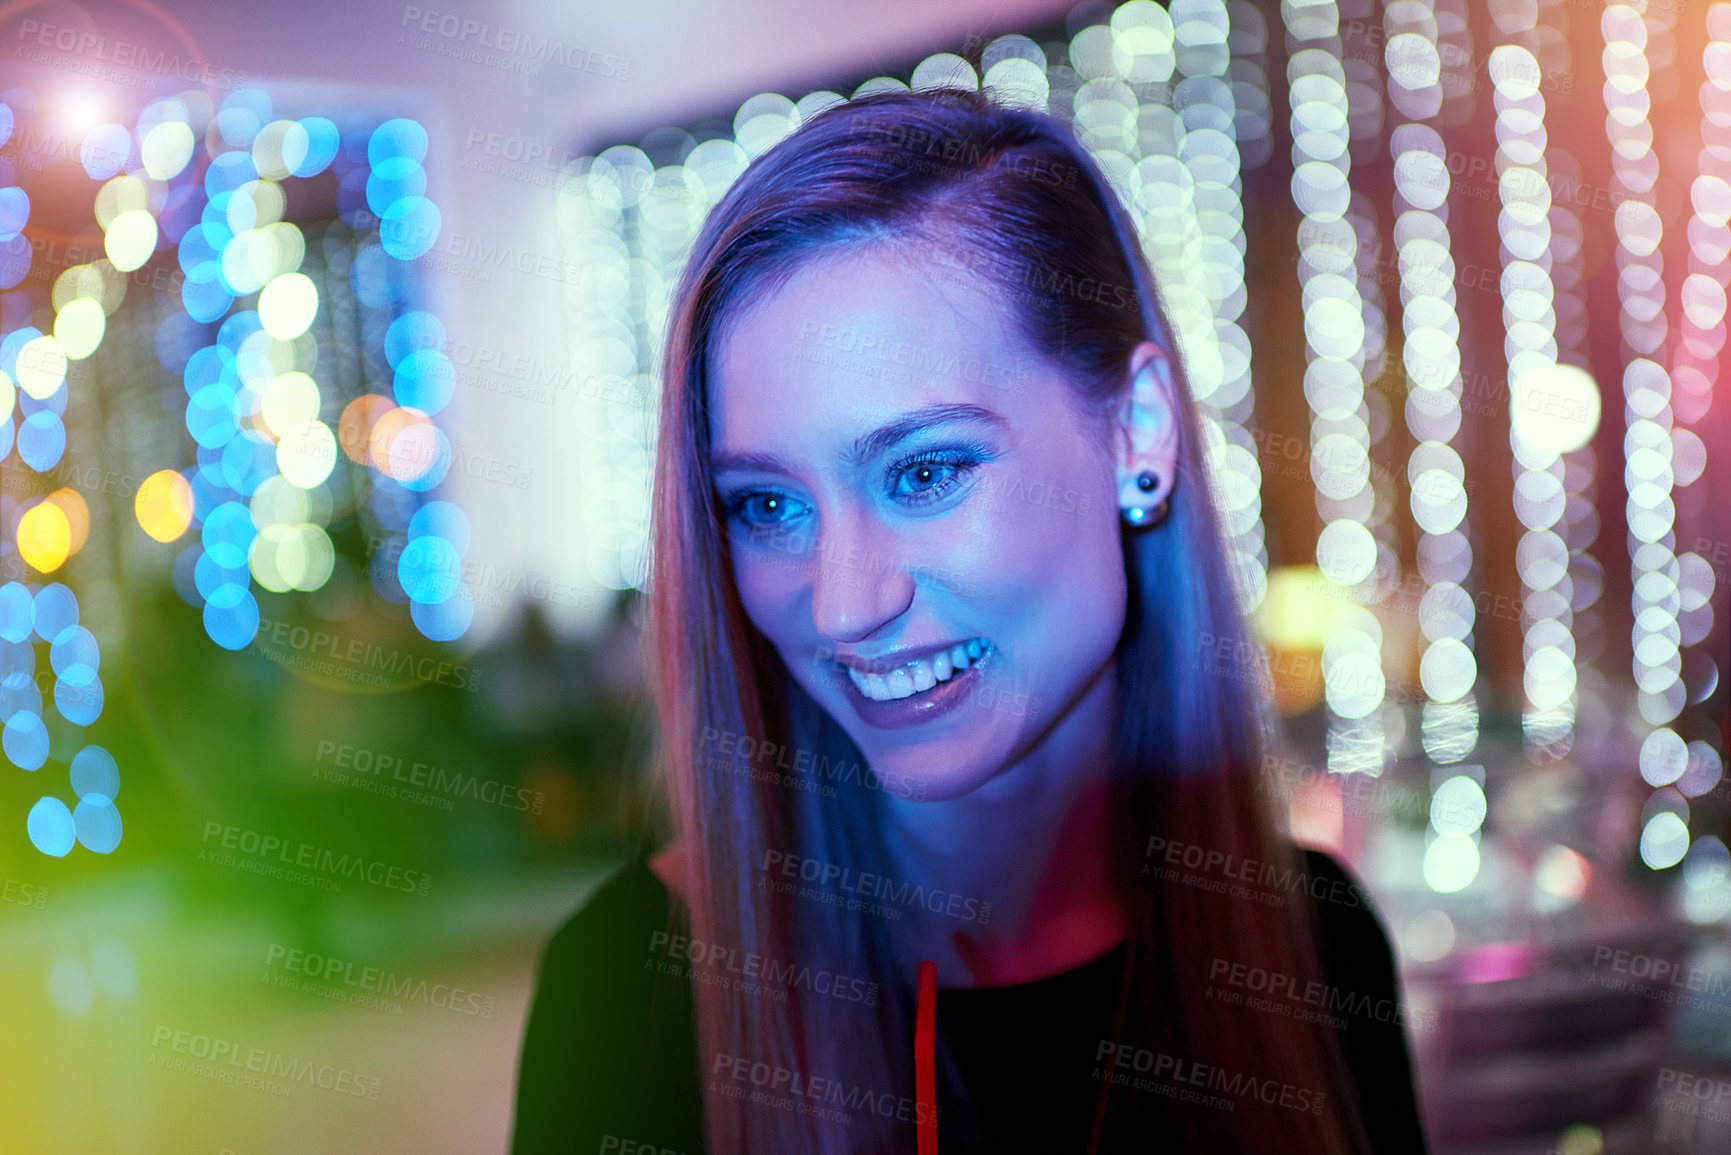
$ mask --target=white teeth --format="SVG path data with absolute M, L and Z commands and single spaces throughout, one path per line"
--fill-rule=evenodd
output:
M 931 690 L 937 684 L 946 682 L 966 670 L 991 647 L 976 639 L 940 652 L 932 657 L 908 663 L 886 674 L 865 674 L 851 666 L 847 667 L 848 676 L 862 695 L 874 701 L 898 700 Z

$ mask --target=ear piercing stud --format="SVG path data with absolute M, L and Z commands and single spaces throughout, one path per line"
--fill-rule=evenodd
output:
M 1130 506 L 1123 509 L 1121 513 L 1124 522 L 1133 528 L 1143 528 L 1156 523 L 1165 517 L 1168 509 L 1168 502 L 1163 500 L 1154 507 Z M 1157 475 L 1150 471 L 1143 471 L 1136 478 L 1137 489 L 1145 493 L 1152 492 L 1158 488 L 1159 482 Z

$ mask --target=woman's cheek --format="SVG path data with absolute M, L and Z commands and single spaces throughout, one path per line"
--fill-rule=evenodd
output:
M 1073 512 L 1022 495 L 1030 492 L 1044 497 L 1046 491 L 1037 485 L 1014 488 L 1015 496 L 996 496 L 976 503 L 963 526 L 949 527 L 940 544 L 947 570 L 967 577 L 967 584 L 984 592 L 994 587 L 1018 587 L 1031 581 L 1042 582 L 1069 572 L 1078 549 L 1086 546 L 1083 521 Z
M 779 635 L 798 623 L 792 614 L 798 603 L 799 579 L 796 569 L 787 558 L 772 554 L 766 556 L 761 551 L 751 550 L 743 556 L 736 552 L 733 568 L 736 586 L 746 615 L 761 633 L 779 645 Z

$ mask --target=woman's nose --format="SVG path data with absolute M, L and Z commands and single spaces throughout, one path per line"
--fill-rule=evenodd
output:
M 826 518 L 811 560 L 811 606 L 817 631 L 836 642 L 852 644 L 866 639 L 907 610 L 912 600 L 916 584 L 907 557 L 907 544 L 899 533 L 868 512 L 863 511 Z

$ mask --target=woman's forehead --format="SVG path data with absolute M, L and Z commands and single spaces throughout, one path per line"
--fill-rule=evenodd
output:
M 917 259 L 875 248 L 816 259 L 742 309 L 717 350 L 710 407 L 713 444 L 759 443 L 834 426 L 839 430 L 938 403 L 969 403 L 995 409 L 1012 407 L 1043 368 L 1012 329 L 1013 318 L 988 284 L 976 287 L 928 273 Z
M 961 340 L 995 344 L 1009 337 L 1005 304 L 988 284 L 963 279 L 942 262 L 902 246 L 878 245 L 810 257 L 778 284 L 740 305 L 730 336 L 745 327 L 757 334 L 808 345 L 865 341 L 868 348 L 892 340 L 938 344 Z

